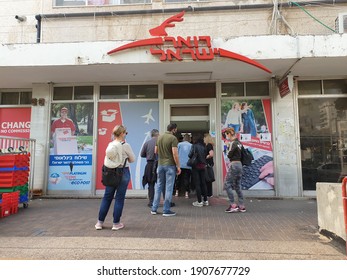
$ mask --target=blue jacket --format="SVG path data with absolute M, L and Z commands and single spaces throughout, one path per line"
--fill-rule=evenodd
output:
M 178 154 L 180 163 L 180 167 L 186 169 L 191 169 L 191 167 L 187 165 L 188 157 L 188 155 L 191 149 L 192 144 L 187 141 L 183 141 L 183 142 L 178 143 Z

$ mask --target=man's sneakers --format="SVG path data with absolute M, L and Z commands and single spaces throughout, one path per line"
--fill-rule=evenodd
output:
M 163 213 L 163 216 L 166 217 L 175 216 L 176 214 L 177 213 L 170 210 L 168 211 Z
M 238 212 L 242 212 L 242 213 L 246 212 L 246 208 L 243 206 L 238 206 L 237 204 L 233 204 L 229 206 L 225 211 L 225 212 L 229 213 Z

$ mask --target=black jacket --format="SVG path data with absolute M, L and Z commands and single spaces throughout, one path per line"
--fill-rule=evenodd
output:
M 197 152 L 198 158 L 198 162 L 206 165 L 206 150 L 204 145 L 199 143 L 195 144 L 193 144 L 189 153 L 188 156 L 190 159 L 193 155 L 195 150 L 196 154 Z

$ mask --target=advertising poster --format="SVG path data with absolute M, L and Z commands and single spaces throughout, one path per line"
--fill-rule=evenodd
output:
M 93 120 L 94 116 L 92 103 L 86 103 L 70 104 L 60 103 L 58 104 L 52 104 L 51 134 L 49 170 L 48 190 L 72 191 L 91 190 L 92 182 L 92 162 L 93 140 Z
M 243 173 L 241 181 L 241 186 L 243 190 L 273 190 L 275 185 L 274 178 L 273 156 L 272 141 L 271 99 L 255 100 L 229 100 L 222 100 L 222 119 L 221 130 L 222 134 L 223 164 L 223 179 L 229 167 L 229 160 L 227 156 L 229 147 L 229 143 L 225 138 L 224 131 L 229 127 L 233 127 L 238 138 L 245 148 L 248 148 L 253 155 L 254 159 L 251 165 L 243 167 Z
M 14 137 L 25 138 L 30 138 L 30 133 L 31 111 L 31 107 L 27 108 L 0 108 L 0 136 Z
M 96 186 L 96 190 L 102 190 L 104 187 L 101 182 L 101 171 L 104 160 L 105 152 L 108 144 L 111 140 L 113 128 L 117 125 L 122 124 L 127 128 L 128 135 L 126 136 L 126 140 L 131 146 L 136 157 L 136 161 L 130 164 L 131 179 L 129 184 L 128 189 L 138 190 L 143 189 L 142 182 L 142 178 L 146 162 L 146 158 L 141 158 L 140 153 L 144 143 L 151 138 L 150 133 L 151 129 L 159 129 L 159 102 L 99 102 L 98 119 L 98 132 Z

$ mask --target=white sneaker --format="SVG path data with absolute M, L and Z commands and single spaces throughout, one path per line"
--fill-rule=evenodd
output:
M 103 222 L 99 221 L 95 224 L 95 229 L 98 230 L 102 230 L 103 228 Z
M 124 228 L 124 224 L 120 223 L 116 223 L 118 224 L 113 224 L 112 230 L 120 230 L 120 229 Z
M 203 201 L 203 206 L 209 206 L 209 202 L 207 201 Z
M 203 206 L 203 202 L 200 202 L 196 201 L 192 203 L 192 205 L 198 207 L 202 207 Z

